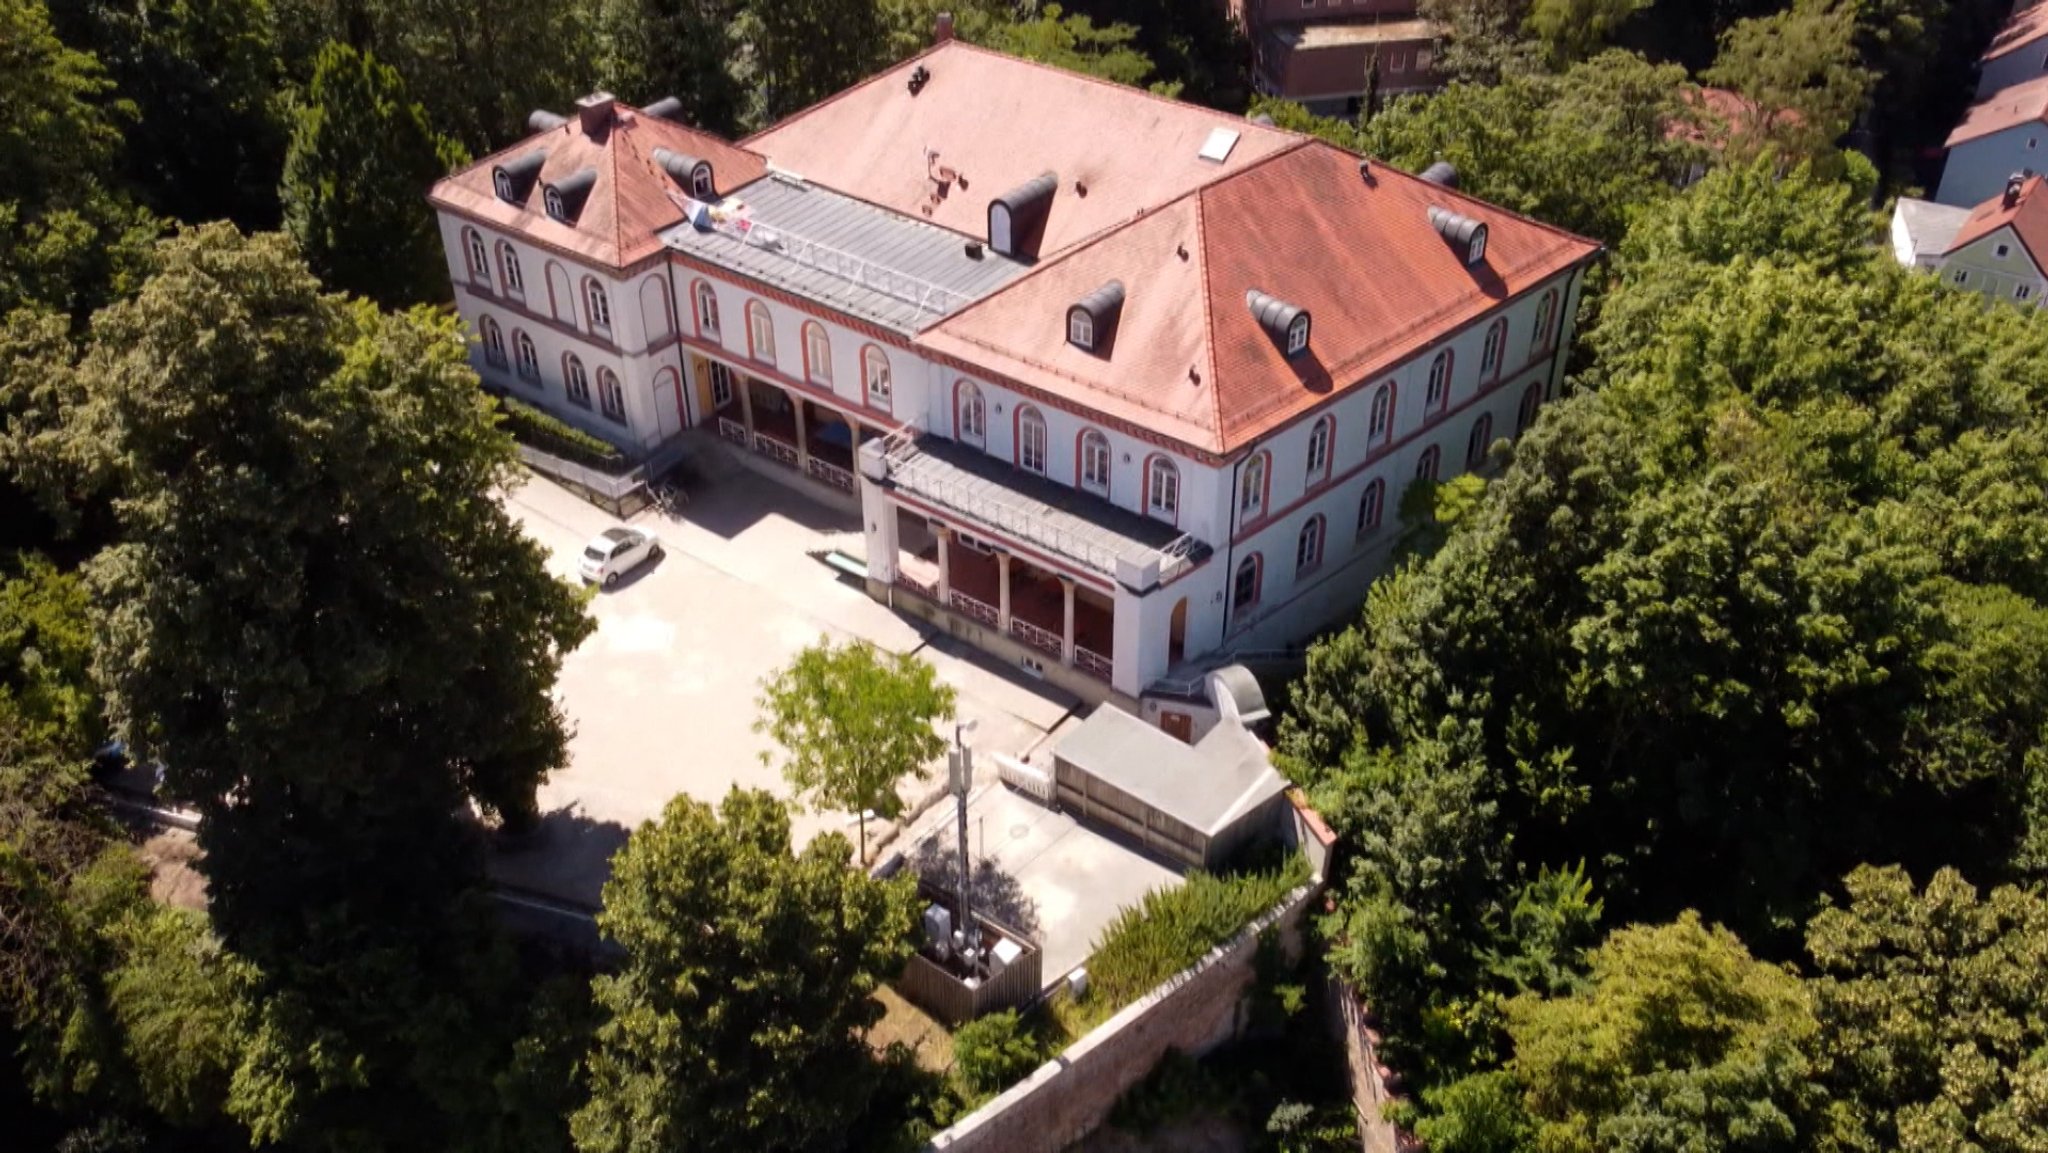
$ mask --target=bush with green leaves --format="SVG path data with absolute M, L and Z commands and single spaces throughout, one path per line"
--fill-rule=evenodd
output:
M 1277 868 L 1225 876 L 1192 871 L 1180 887 L 1150 891 L 1139 905 L 1128 907 L 1105 929 L 1087 965 L 1095 995 L 1110 1009 L 1131 1003 L 1173 975 L 1195 964 L 1210 950 L 1227 941 L 1308 878 L 1307 858 L 1297 853 Z
M 1022 1079 L 1046 1060 L 1045 1048 L 1013 1008 L 979 1018 L 962 1026 L 954 1033 L 955 1076 L 971 1094 L 993 1094 Z
M 513 398 L 500 396 L 498 401 L 505 429 L 517 440 L 532 447 L 602 470 L 622 470 L 627 464 L 626 454 L 616 446 L 574 427 L 551 415 Z

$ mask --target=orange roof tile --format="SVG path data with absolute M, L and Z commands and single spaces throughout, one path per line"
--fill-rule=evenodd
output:
M 2048 195 L 2041 192 L 2045 180 L 2040 176 L 2028 175 L 2013 205 L 2006 206 L 2003 192 L 1977 206 L 1964 221 L 1943 254 L 1952 253 L 2006 226 L 2010 226 L 2038 268 L 2048 269 Z
M 1945 142 L 1945 147 L 1949 148 L 2023 124 L 2041 122 L 2048 117 L 2048 75 L 1998 91 L 1968 108 Z
M 1595 255 L 1598 245 L 1380 165 L 1361 179 L 1357 157 L 1318 141 L 1296 139 L 1295 145 L 1047 263 L 1000 292 L 921 334 L 919 344 L 1084 407 L 1139 425 L 1208 453 L 1224 456 L 1407 359 L 1519 293 Z M 1065 343 L 1066 306 L 1114 278 L 1128 289 L 1111 345 L 1101 356 Z M 1251 316 L 1244 294 L 1254 287 L 1309 311 L 1313 326 L 1309 353 L 1290 361 Z M 1488 225 L 1487 257 L 1482 268 L 1469 270 L 1428 219 L 1436 204 Z
M 988 203 L 1048 170 L 1058 174 L 1059 184 L 1040 244 L 1041 254 L 1053 254 L 1232 171 L 1240 170 L 1294 143 L 1294 134 L 1106 81 L 1003 55 L 955 40 L 946 42 L 741 142 L 779 167 L 852 196 L 985 240 Z M 1197 155 L 1216 127 L 1240 134 L 1226 160 L 1214 163 Z M 929 70 L 929 80 L 916 96 L 908 90 L 908 77 L 918 66 Z M 943 167 L 958 175 L 937 199 L 932 178 Z
M 2048 35 L 2048 3 L 2028 3 L 2022 0 L 2022 5 L 2011 14 L 1980 58 L 1984 61 L 1994 60 L 2035 42 Z
M 667 194 L 677 186 L 651 159 L 658 146 L 711 162 L 718 188 L 724 192 L 760 178 L 766 170 L 761 157 L 708 134 L 619 104 L 609 129 L 597 138 L 585 134 L 573 112 L 564 125 L 534 135 L 484 158 L 435 184 L 429 201 L 608 267 L 623 268 L 664 248 L 658 232 L 681 221 L 684 215 Z M 554 220 L 542 209 L 542 186 L 587 167 L 597 169 L 596 181 L 574 226 Z M 540 176 L 521 205 L 506 203 L 494 194 L 492 171 L 496 163 L 523 155 L 535 148 L 548 149 Z

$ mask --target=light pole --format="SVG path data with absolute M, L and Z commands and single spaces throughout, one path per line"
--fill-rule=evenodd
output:
M 949 755 L 950 786 L 956 800 L 959 859 L 959 872 L 956 911 L 958 922 L 956 930 L 960 935 L 957 951 L 970 976 L 978 976 L 980 971 L 978 951 L 980 933 L 973 919 L 970 894 L 971 870 L 968 835 L 968 798 L 972 780 L 972 755 L 963 738 L 977 726 L 975 719 L 955 723 L 955 747 Z

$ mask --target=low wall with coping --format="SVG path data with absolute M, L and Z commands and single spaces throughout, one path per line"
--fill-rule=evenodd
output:
M 1381 1039 L 1369 1010 L 1348 983 L 1333 974 L 1329 979 L 1325 1001 L 1330 1007 L 1332 1028 L 1344 1044 L 1348 1079 L 1357 1113 L 1363 1153 L 1413 1153 L 1421 1147 L 1384 1117 L 1384 1110 L 1401 1099 L 1394 1086 L 1391 1072 L 1381 1063 L 1378 1048 Z
M 1198 1056 L 1237 1036 L 1247 1023 L 1246 994 L 1255 980 L 1254 961 L 1259 934 L 1274 927 L 1290 957 L 1299 957 L 1304 944 L 1304 920 L 1324 888 L 1320 874 L 1204 958 L 1124 1009 L 1028 1077 L 937 1136 L 926 1149 L 951 1153 L 1059 1153 L 1104 1123 L 1120 1096 L 1146 1076 L 1170 1048 Z

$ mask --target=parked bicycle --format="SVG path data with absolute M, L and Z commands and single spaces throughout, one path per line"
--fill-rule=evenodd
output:
M 674 517 L 689 503 L 688 493 L 672 481 L 662 480 L 649 485 L 649 493 L 652 504 L 665 516 Z

